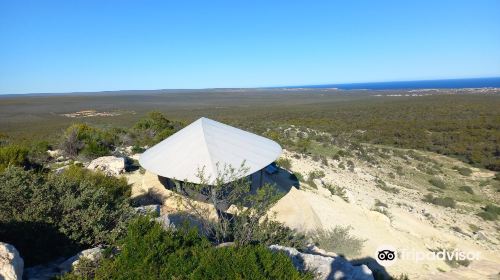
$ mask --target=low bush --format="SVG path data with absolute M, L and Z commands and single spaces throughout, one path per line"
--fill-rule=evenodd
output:
M 286 158 L 279 158 L 276 162 L 277 165 L 285 169 L 290 170 L 292 166 L 291 161 L 290 159 Z
M 319 170 L 314 170 L 316 171 L 312 171 L 308 174 L 306 183 L 310 186 L 315 189 L 318 187 L 314 181 L 316 179 L 324 178 L 325 174 L 323 171 Z
M 470 168 L 462 167 L 457 169 L 458 173 L 463 176 L 470 176 L 472 174 L 472 170 Z
M 445 258 L 444 260 L 450 267 L 455 268 L 462 266 L 466 267 L 470 265 L 471 261 L 467 259 L 462 260 L 450 257 L 452 252 L 457 252 L 457 250 L 455 249 L 449 249 L 437 248 L 433 250 L 430 251 L 438 252 L 445 251 Z
M 446 189 L 446 185 L 441 179 L 437 178 L 433 178 L 429 180 L 429 183 L 434 186 L 441 189 Z
M 310 180 L 315 179 L 319 179 L 325 177 L 325 173 L 321 170 L 314 170 L 316 171 L 311 171 L 308 175 L 308 177 Z
M 128 133 L 130 138 L 133 139 L 133 145 L 145 146 L 143 145 L 151 146 L 165 139 L 179 130 L 184 126 L 182 123 L 170 120 L 167 118 L 161 112 L 153 111 L 149 112 L 147 116 L 139 120 Z
M 358 238 L 351 235 L 349 232 L 352 229 L 349 227 L 338 226 L 330 230 L 319 230 L 312 232 L 308 234 L 313 242 L 320 248 L 330 252 L 334 252 L 340 255 L 349 257 L 356 256 L 360 254 L 363 247 L 364 240 Z
M 42 174 L 14 167 L 10 167 L 0 174 L 0 240 L 14 245 L 21 253 L 26 265 L 31 265 L 49 261 L 56 257 L 70 255 L 83 248 L 113 241 L 122 233 L 125 227 L 125 220 L 132 214 L 128 202 L 128 198 L 130 190 L 125 180 L 109 177 L 73 166 L 61 174 Z
M 466 192 L 470 194 L 474 194 L 474 193 L 473 189 L 469 186 L 462 186 L 458 189 L 465 192 Z
M 382 179 L 378 178 L 376 178 L 375 183 L 376 181 L 376 186 L 381 189 L 387 192 L 393 193 L 396 194 L 400 192 L 400 190 L 399 189 L 395 187 L 391 187 L 386 184 Z
M 344 201 L 349 202 L 349 199 L 346 193 L 346 192 L 345 188 L 329 184 L 326 184 L 325 187 L 326 188 L 329 190 L 332 195 L 338 196 L 344 200 Z
M 477 215 L 484 219 L 484 220 L 493 221 L 497 220 L 500 215 L 500 207 L 490 204 L 483 208 L 483 212 L 478 213 Z
M 65 154 L 73 158 L 80 154 L 90 159 L 102 156 L 109 155 L 117 140 L 117 135 L 109 131 L 98 129 L 85 124 L 74 124 L 66 129 L 64 136 L 60 145 Z
M 343 162 L 340 162 L 338 165 L 339 168 L 345 170 L 346 167 L 345 166 Z
M 233 233 L 234 238 L 234 242 L 239 245 L 263 245 L 267 246 L 275 244 L 296 248 L 300 250 L 306 248 L 307 244 L 306 237 L 302 234 L 298 233 L 278 222 L 271 220 L 267 217 L 261 218 L 252 216 L 243 214 L 235 217 Z
M 477 213 L 477 215 L 485 220 L 489 221 L 493 221 L 497 220 L 498 216 L 497 214 L 489 212 L 484 211 L 482 212 Z
M 311 146 L 311 141 L 307 138 L 299 138 L 295 144 L 295 149 L 300 153 L 308 153 L 309 150 Z M 299 135 L 301 135 L 300 133 Z
M 388 205 L 385 203 L 377 199 L 375 201 L 375 206 L 377 207 L 381 207 L 388 208 Z
M 472 232 L 476 232 L 482 229 L 478 226 L 474 224 L 469 224 L 469 227 Z
M 138 145 L 135 145 L 133 146 L 131 151 L 134 153 L 142 153 L 146 150 L 144 148 Z
M 9 145 L 7 146 L 0 147 L 0 173 L 9 166 L 16 166 L 25 167 L 28 163 L 28 154 L 29 150 L 26 147 L 18 145 Z
M 283 253 L 273 252 L 261 245 L 233 246 L 218 248 L 214 247 L 207 239 L 200 237 L 196 231 L 185 227 L 178 230 L 165 230 L 157 223 L 150 221 L 146 218 L 139 218 L 130 224 L 125 238 L 119 242 L 120 252 L 116 255 L 103 259 L 95 272 L 95 279 L 312 279 L 312 274 L 299 272 L 294 267 L 290 259 Z M 70 274 L 66 279 L 72 279 Z
M 445 198 L 439 197 L 435 197 L 431 194 L 427 194 L 424 198 L 423 201 L 431 203 L 437 205 L 450 208 L 454 208 L 456 207 L 456 203 L 453 198 L 449 197 L 443 197 Z

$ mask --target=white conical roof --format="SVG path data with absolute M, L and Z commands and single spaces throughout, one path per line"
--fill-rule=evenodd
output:
M 201 118 L 159 143 L 145 151 L 141 156 L 139 160 L 142 167 L 151 172 L 161 176 L 194 183 L 200 183 L 199 170 L 203 170 L 204 177 L 208 184 L 213 183 L 219 174 L 228 166 L 239 169 L 244 161 L 245 172 L 239 173 L 239 178 L 253 173 L 263 168 L 278 158 L 282 151 L 280 145 L 271 140 L 243 130 L 206 118 Z M 227 182 L 231 179 L 223 179 Z

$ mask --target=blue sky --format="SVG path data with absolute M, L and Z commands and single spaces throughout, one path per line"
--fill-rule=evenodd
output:
M 235 87 L 246 87 L 429 79 L 500 76 L 500 1 L 291 1 L 216 1 L 175 1 L 123 0 L 47 1 L 0 0 L 0 94 L 39 92 L 60 92 L 135 89 Z

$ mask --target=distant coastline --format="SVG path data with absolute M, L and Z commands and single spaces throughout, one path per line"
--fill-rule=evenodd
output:
M 337 84 L 303 85 L 293 86 L 256 87 L 252 88 L 204 88 L 182 89 L 169 89 L 125 90 L 85 91 L 44 93 L 45 92 L 35 93 L 20 93 L 16 94 L 0 93 L 0 97 L 5 98 L 17 96 L 67 96 L 103 94 L 116 94 L 123 95 L 147 93 L 154 93 L 158 94 L 171 93 L 194 92 L 207 92 L 228 91 L 282 89 L 327 89 L 350 90 L 414 90 L 437 89 L 460 89 L 483 88 L 500 88 L 500 77 L 490 77 L 488 78 L 447 79 L 437 80 L 396 81 L 386 82 L 347 83 Z
M 381 90 L 414 89 L 436 89 L 469 88 L 485 88 L 487 87 L 500 88 L 500 77 L 490 77 L 488 78 L 478 78 L 456 79 L 427 80 L 407 81 L 378 82 L 356 83 L 330 84 L 312 85 L 308 85 L 285 87 L 283 88 L 334 88 L 346 90 L 353 89 Z

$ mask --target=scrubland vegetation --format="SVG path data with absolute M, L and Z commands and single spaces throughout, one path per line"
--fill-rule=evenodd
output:
M 125 145 L 152 145 L 181 128 L 182 124 L 170 121 L 161 114 L 154 111 L 129 129 L 103 129 L 84 124 L 72 124 L 65 132 L 59 143 L 32 146 L 4 143 L 0 151 L 0 240 L 14 245 L 21 253 L 27 266 L 43 264 L 61 257 L 68 257 L 83 249 L 100 245 L 106 247 L 104 259 L 94 262 L 83 259 L 73 273 L 64 275 L 63 279 L 158 279 L 176 277 L 191 279 L 239 278 L 248 279 L 312 279 L 312 274 L 296 270 L 287 256 L 282 253 L 270 251 L 266 246 L 276 244 L 305 248 L 306 236 L 297 233 L 279 223 L 265 218 L 266 211 L 279 198 L 274 188 L 266 185 L 253 195 L 242 196 L 249 188 L 247 180 L 240 180 L 229 188 L 226 184 L 190 186 L 214 193 L 219 200 L 211 201 L 218 209 L 219 203 L 229 201 L 243 207 L 238 215 L 223 216 L 218 220 L 211 220 L 203 214 L 191 216 L 203 225 L 200 229 L 189 223 L 178 229 L 165 229 L 149 217 L 140 217 L 132 207 L 135 202 L 130 200 L 130 187 L 124 178 L 118 178 L 91 171 L 74 164 L 60 171 L 51 170 L 50 166 L 56 164 L 46 153 L 49 147 L 60 147 L 65 155 L 72 159 L 90 160 L 97 157 L 116 153 L 116 148 Z M 218 248 L 214 246 L 224 242 L 234 242 L 233 246 Z
M 266 278 L 309 279 L 312 275 L 295 270 L 287 257 L 267 250 L 266 245 L 277 244 L 301 248 L 311 241 L 324 249 L 348 256 L 355 255 L 363 248 L 363 241 L 349 235 L 349 228 L 338 228 L 301 235 L 281 224 L 263 218 L 265 212 L 280 197 L 268 187 L 244 199 L 237 199 L 239 191 L 248 191 L 246 183 L 241 181 L 241 189 L 226 190 L 221 185 L 211 190 L 207 185 L 189 186 L 221 199 L 209 201 L 216 208 L 229 202 L 237 205 L 241 211 L 239 215 L 224 217 L 216 222 L 209 222 L 201 212 L 196 218 L 203 225 L 197 232 L 188 226 L 180 230 L 165 229 L 146 218 L 137 217 L 130 200 L 130 188 L 126 181 L 83 169 L 78 163 L 106 155 L 120 155 L 120 147 L 132 146 L 132 152 L 140 152 L 176 132 L 195 117 L 202 115 L 250 130 L 276 140 L 286 149 L 297 153 L 293 157 L 312 159 L 324 168 L 353 173 L 364 166 L 380 169 L 372 185 L 388 196 L 403 196 L 406 190 L 417 187 L 404 183 L 410 178 L 425 188 L 417 200 L 442 209 L 472 211 L 472 215 L 490 223 L 497 221 L 500 212 L 494 197 L 500 190 L 499 179 L 485 179 L 479 184 L 470 165 L 498 172 L 500 168 L 499 156 L 500 100 L 498 96 L 479 96 L 467 95 L 408 98 L 376 97 L 356 94 L 352 97 L 300 93 L 291 95 L 287 102 L 280 96 L 258 97 L 271 102 L 264 104 L 250 96 L 243 99 L 250 107 L 231 108 L 235 103 L 222 94 L 214 99 L 222 104 L 216 111 L 205 104 L 185 105 L 182 96 L 155 96 L 153 100 L 162 100 L 167 108 L 172 97 L 180 108 L 167 112 L 169 117 L 157 111 L 146 113 L 152 107 L 138 104 L 139 113 L 107 118 L 62 120 L 51 116 L 52 126 L 23 133 L 10 125 L 1 127 L 0 148 L 0 240 L 16 245 L 28 265 L 34 265 L 62 256 L 69 256 L 82 249 L 103 244 L 106 249 L 105 258 L 98 263 L 81 262 L 81 269 L 63 277 L 70 279 L 130 279 L 140 275 L 147 279 L 157 279 L 169 276 L 191 278 L 218 278 L 222 275 L 232 278 Z M 282 158 L 276 164 L 291 172 L 291 177 L 317 189 L 318 178 L 329 193 L 350 202 L 344 187 L 321 182 L 325 175 L 321 169 L 302 173 L 290 171 L 294 168 L 291 160 Z M 420 151 L 430 151 L 457 158 L 467 164 L 447 166 Z M 46 153 L 48 149 L 61 149 L 71 167 L 59 172 L 53 171 L 62 165 Z M 373 209 L 391 218 L 387 200 L 375 202 Z M 492 199 L 484 197 L 485 188 L 497 190 Z M 480 205 L 473 210 L 463 207 L 464 201 Z M 217 249 L 215 245 L 233 241 L 234 246 Z M 380 167 L 393 166 L 386 171 Z
M 186 227 L 178 230 L 165 230 L 158 224 L 143 217 L 135 220 L 130 223 L 125 237 L 117 243 L 120 252 L 113 257 L 112 247 L 108 251 L 108 256 L 99 263 L 76 270 L 71 274 L 67 275 L 62 279 L 173 279 L 308 279 L 312 279 L 312 274 L 299 273 L 292 264 L 287 256 L 282 253 L 272 252 L 263 245 L 215 248 L 205 237 L 199 235 L 197 231 Z
M 229 124 L 249 129 L 277 140 L 286 147 L 305 152 L 314 152 L 320 150 L 323 154 L 326 149 L 314 144 L 324 142 L 325 135 L 308 134 L 306 128 L 330 133 L 338 145 L 347 142 L 382 144 L 394 147 L 408 148 L 431 151 L 455 157 L 473 165 L 500 171 L 499 147 L 500 99 L 499 95 L 469 94 L 439 95 L 412 97 L 373 96 L 373 91 L 328 91 L 319 93 L 308 91 L 283 92 L 277 89 L 265 91 L 243 92 L 195 92 L 116 95 L 89 96 L 17 97 L 0 99 L 0 133 L 6 134 L 11 140 L 32 139 L 34 134 L 43 139 L 54 138 L 60 131 L 76 121 L 81 120 L 101 128 L 120 127 L 129 128 L 149 111 L 160 109 L 172 119 L 188 123 L 200 116 L 210 117 Z M 67 113 L 90 108 L 101 110 L 116 108 L 125 112 L 119 116 L 72 119 L 47 113 L 52 112 Z M 177 127 L 178 122 L 160 125 L 162 130 L 146 121 L 136 125 L 139 131 L 147 130 L 156 134 L 165 136 Z M 283 130 L 292 125 L 300 129 L 299 141 L 292 141 L 289 133 Z M 136 132 L 130 136 L 138 142 L 156 141 L 140 139 L 149 135 Z M 382 95 L 400 92 L 375 92 Z M 338 151 L 328 150 L 330 157 Z M 28 111 L 31 115 L 21 116 Z
M 310 233 L 311 236 L 316 245 L 330 252 L 335 252 L 338 254 L 350 257 L 350 256 L 354 256 L 359 255 L 363 246 L 364 241 L 349 234 L 350 229 L 351 228 L 347 227 L 338 226 L 333 229 L 327 230 L 318 230 L 314 232 Z
M 27 265 L 39 264 L 61 256 L 73 254 L 82 248 L 115 241 L 123 232 L 127 218 L 131 215 L 131 208 L 128 203 L 130 192 L 129 186 L 125 180 L 109 177 L 74 166 L 59 175 L 51 173 L 43 173 L 12 166 L 0 173 L 0 240 L 13 244 L 22 252 Z

